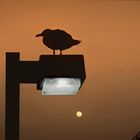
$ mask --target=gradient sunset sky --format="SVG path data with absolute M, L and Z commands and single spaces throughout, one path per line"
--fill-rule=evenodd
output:
M 40 91 L 35 90 L 37 85 L 21 84 L 20 89 L 21 98 L 20 127 L 20 140 L 130 140 L 140 129 L 140 0 L 84 0 L 29 0 L 1 0 L 0 5 L 0 74 L 0 140 L 4 140 L 5 84 L 5 52 L 20 52 L 21 60 L 38 60 L 40 55 L 45 54 L 52 54 L 51 50 L 43 45 L 40 38 L 35 38 L 35 35 L 47 28 L 54 29 L 62 29 L 68 32 L 76 39 L 82 40 L 82 43 L 65 51 L 64 54 L 83 54 L 85 59 L 86 73 L 87 77 L 79 93 L 75 96 L 42 96 Z M 78 110 L 82 111 L 83 115 L 81 118 L 77 118 L 75 114 Z

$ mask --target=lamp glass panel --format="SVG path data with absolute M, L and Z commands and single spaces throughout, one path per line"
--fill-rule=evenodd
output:
M 46 78 L 43 80 L 42 87 L 42 95 L 75 95 L 78 91 L 81 85 L 81 81 L 80 78 Z

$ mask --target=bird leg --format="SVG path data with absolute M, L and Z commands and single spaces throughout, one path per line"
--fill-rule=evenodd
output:
M 60 50 L 60 55 L 62 55 L 62 50 Z
M 55 50 L 53 50 L 53 55 L 55 55 Z

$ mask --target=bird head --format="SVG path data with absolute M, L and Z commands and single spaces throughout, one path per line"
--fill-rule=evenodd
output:
M 42 36 L 43 37 L 47 35 L 47 34 L 50 30 L 51 29 L 47 29 L 43 31 L 42 32 L 42 33 L 36 35 L 36 37 L 38 37 Z

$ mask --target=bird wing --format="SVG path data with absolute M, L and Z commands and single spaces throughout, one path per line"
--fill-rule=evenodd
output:
M 66 38 L 67 37 L 68 38 L 72 38 L 72 36 L 63 30 L 57 29 L 53 31 L 57 32 L 55 33 Z

